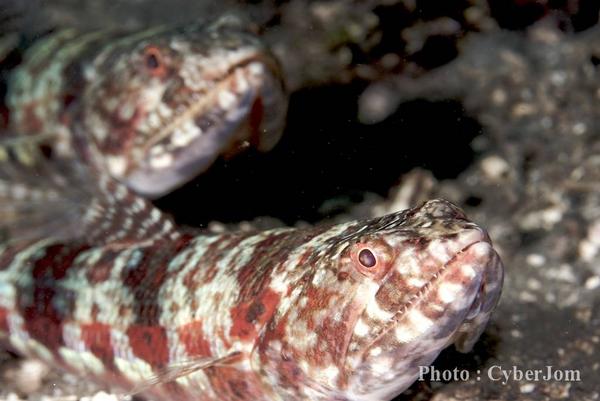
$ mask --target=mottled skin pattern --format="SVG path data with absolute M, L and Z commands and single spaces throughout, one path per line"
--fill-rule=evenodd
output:
M 7 79 L 8 92 L 5 101 L 8 112 L 8 128 L 12 133 L 49 136 L 51 145 L 59 154 L 68 155 L 76 153 L 85 160 L 90 147 L 100 152 L 99 166 L 140 194 L 149 197 L 158 197 L 183 184 L 210 166 L 218 156 L 233 153 L 248 145 L 263 151 L 271 149 L 280 137 L 287 105 L 277 64 L 256 36 L 243 22 L 232 16 L 226 16 L 209 23 L 195 23 L 180 27 L 159 27 L 139 32 L 104 31 L 83 33 L 70 30 L 57 31 L 40 38 L 23 53 L 21 62 Z
M 184 234 L 167 224 L 162 234 L 146 244 L 135 242 L 122 246 L 129 234 L 116 232 L 102 247 L 83 240 L 59 241 L 51 238 L 5 245 L 0 249 L 0 339 L 23 354 L 35 356 L 101 382 L 116 384 L 127 390 L 140 389 L 153 399 L 210 401 L 259 400 L 390 400 L 415 381 L 420 365 L 429 365 L 443 348 L 453 343 L 462 351 L 468 351 L 481 334 L 500 295 L 504 269 L 486 233 L 447 201 L 433 200 L 422 206 L 368 221 L 355 221 L 335 226 L 304 229 L 285 228 L 256 233 Z M 144 226 L 144 204 L 140 199 L 133 227 Z M 178 375 L 176 370 L 195 365 L 199 367 Z M 102 215 L 92 213 L 83 220 L 103 219 Z M 165 372 L 176 372 L 168 380 Z

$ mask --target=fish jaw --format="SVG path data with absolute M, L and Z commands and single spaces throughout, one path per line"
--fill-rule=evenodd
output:
M 157 28 L 156 32 L 131 38 L 125 35 L 97 55 L 83 70 L 87 84 L 79 103 L 70 110 L 74 128 L 80 137 L 88 137 L 96 146 L 110 174 L 123 182 L 138 193 L 151 198 L 159 197 L 184 184 L 209 167 L 220 155 L 233 153 L 240 148 L 253 147 L 260 151 L 269 151 L 280 139 L 287 108 L 287 99 L 277 62 L 255 34 L 249 31 L 244 23 L 228 16 L 208 25 L 168 28 Z
M 349 399 L 360 401 L 377 400 L 390 400 L 410 386 L 418 377 L 421 367 L 430 365 L 444 348 L 453 343 L 460 352 L 469 352 L 485 328 L 500 297 L 504 268 L 485 231 L 474 225 L 455 234 L 451 240 L 441 238 L 429 242 L 421 258 L 421 266 L 437 266 L 437 271 L 425 268 L 420 272 L 409 265 L 408 254 L 399 254 L 393 270 L 363 313 L 355 328 L 346 359 L 346 370 L 353 372 L 349 375 L 347 394 Z M 384 314 L 391 311 L 390 304 L 394 304 L 396 311 L 392 316 Z M 403 297 L 394 299 L 393 294 L 398 294 L 398 288 L 403 293 Z
M 279 82 L 261 60 L 257 58 L 248 60 L 247 64 L 236 67 L 229 77 L 220 82 L 208 95 L 201 98 L 185 112 L 181 121 L 154 137 L 130 158 L 132 162 L 124 174 L 123 179 L 134 191 L 151 198 L 159 197 L 182 185 L 210 167 L 219 156 L 235 154 L 245 148 L 251 147 L 263 152 L 271 149 L 277 142 L 281 134 L 285 116 L 286 101 Z M 220 103 L 228 107 L 223 108 Z

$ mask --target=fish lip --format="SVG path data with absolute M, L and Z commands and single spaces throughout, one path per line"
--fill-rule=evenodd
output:
M 219 113 L 214 114 L 216 125 L 221 125 L 221 129 L 210 129 L 200 134 L 185 145 L 172 150 L 175 158 L 167 168 L 155 168 L 150 165 L 150 149 L 172 136 L 176 129 L 188 121 L 193 120 L 194 124 L 203 115 L 211 115 L 210 111 L 219 109 L 218 103 L 215 99 L 218 94 L 218 90 L 207 97 L 202 97 L 190 105 L 184 113 L 190 112 L 189 117 L 177 122 L 177 116 L 174 117 L 159 130 L 160 133 L 152 137 L 142 149 L 142 157 L 130 165 L 124 177 L 125 181 L 138 192 L 155 199 L 176 188 L 184 185 L 207 168 L 230 147 L 237 142 L 250 141 L 261 151 L 270 150 L 280 138 L 287 107 L 284 88 L 276 61 L 271 57 L 257 52 L 242 59 L 232 66 L 214 82 L 215 87 L 219 86 L 225 88 L 233 85 L 239 74 L 244 75 L 246 80 L 254 79 L 250 70 L 255 62 L 265 69 L 260 79 L 262 83 L 240 92 L 230 91 L 236 96 L 232 106 Z M 281 114 L 262 112 L 257 129 L 250 129 L 246 133 L 242 128 L 245 122 L 250 119 L 255 101 L 264 99 L 270 89 L 272 101 L 265 105 L 267 109 L 279 100 L 283 102 Z M 262 143 L 260 136 L 267 125 L 274 126 L 274 133 Z M 217 107 L 208 107 L 211 102 Z
M 417 293 L 410 302 L 402 306 L 401 310 L 397 312 L 391 319 L 393 323 L 392 326 L 397 323 L 400 318 L 407 312 L 411 305 L 419 301 L 427 295 L 431 290 L 433 285 L 438 282 L 440 278 L 450 265 L 457 261 L 467 250 L 476 245 L 483 243 L 488 244 L 491 248 L 491 243 L 484 238 L 489 238 L 484 230 L 480 229 L 476 229 L 483 235 L 485 235 L 482 239 L 474 241 L 464 246 L 449 259 L 440 266 L 437 271 L 430 279 Z
M 249 140 L 261 151 L 267 151 L 273 148 L 281 136 L 285 119 L 287 114 L 287 90 L 281 72 L 281 66 L 273 55 L 264 51 L 258 52 L 241 60 L 234 66 L 230 70 L 227 75 L 232 76 L 237 71 L 241 69 L 248 69 L 254 63 L 264 66 L 266 71 L 263 75 L 263 86 L 259 87 L 254 96 L 254 103 L 258 100 L 264 102 L 269 96 L 267 86 L 271 86 L 270 91 L 271 101 L 264 105 L 264 109 L 269 110 L 275 106 L 279 107 L 281 112 L 269 113 L 262 112 L 259 125 L 256 130 L 251 130 Z M 275 124 L 278 128 L 274 129 L 279 132 L 272 138 L 262 141 L 260 139 L 261 130 L 271 124 Z
M 230 76 L 236 70 L 247 66 L 252 63 L 257 62 L 262 65 L 266 66 L 271 75 L 277 79 L 280 83 L 285 92 L 285 87 L 284 82 L 282 78 L 281 71 L 281 67 L 276 58 L 271 54 L 263 50 L 255 52 L 244 57 L 230 67 L 223 76 Z
M 484 276 L 478 289 L 477 294 L 465 316 L 464 320 L 458 328 L 454 336 L 448 344 L 454 343 L 456 349 L 460 352 L 470 352 L 477 340 L 483 332 L 495 307 L 499 302 L 502 290 L 504 279 L 504 265 L 498 253 L 492 247 L 490 255 L 490 259 L 485 266 L 484 272 Z

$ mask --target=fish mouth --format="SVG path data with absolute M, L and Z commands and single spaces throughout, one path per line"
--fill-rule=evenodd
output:
M 436 290 L 441 283 L 451 280 L 469 282 L 478 276 L 477 270 L 483 269 L 490 250 L 495 253 L 492 248 L 488 234 L 472 223 L 468 223 L 471 227 L 458 233 L 456 241 L 450 241 L 445 245 L 437 247 L 429 247 L 427 258 L 435 258 L 439 260 L 438 266 L 429 276 L 423 285 L 414 292 L 408 301 L 396 306 L 396 311 L 372 343 L 376 343 L 397 327 L 402 321 L 405 315 L 412 310 L 419 308 L 422 303 L 427 302 L 432 292 Z M 462 275 L 464 280 L 457 280 Z
M 254 55 L 244 59 L 231 68 L 205 92 L 190 94 L 191 104 L 185 107 L 179 105 L 183 110 L 162 127 L 144 146 L 139 154 L 138 162 L 130 168 L 124 180 L 137 192 L 153 198 L 159 197 L 184 184 L 209 167 L 219 156 L 233 154 L 246 147 L 253 147 L 260 151 L 268 151 L 276 144 L 281 135 L 287 108 L 287 101 L 275 61 L 268 57 L 259 55 Z
M 391 394 L 398 394 L 413 383 L 418 374 L 420 366 L 429 366 L 444 348 L 454 342 L 462 353 L 469 350 L 482 333 L 499 298 L 502 281 L 503 268 L 485 231 L 477 228 L 465 233 L 452 256 L 439 265 L 438 269 L 421 289 L 390 318 L 373 340 L 366 343 L 356 362 L 349 361 L 346 366 L 354 366 L 350 386 L 359 399 L 370 399 L 374 394 L 382 399 Z
M 458 329 L 453 337 L 449 340 L 449 344 L 453 343 L 458 351 L 463 353 L 470 352 L 487 325 L 493 310 L 498 303 L 501 294 L 504 278 L 504 267 L 498 254 L 490 247 L 489 251 L 490 255 L 490 259 L 485 268 L 479 289 L 473 302 L 466 315 L 465 319 Z

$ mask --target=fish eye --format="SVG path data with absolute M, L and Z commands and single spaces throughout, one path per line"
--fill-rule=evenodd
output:
M 395 252 L 393 248 L 383 240 L 371 238 L 369 238 L 353 244 L 346 248 L 346 255 L 348 256 L 355 271 L 367 277 L 377 280 L 382 279 L 393 265 L 395 257 Z
M 362 266 L 367 267 L 365 268 L 370 268 L 374 267 L 377 263 L 377 260 L 375 256 L 371 250 L 367 248 L 365 248 L 360 251 L 358 255 L 358 260 Z
M 146 57 L 146 64 L 149 69 L 155 69 L 159 67 L 160 65 L 158 58 L 155 54 L 147 54 Z
M 148 46 L 144 51 L 144 63 L 146 67 L 152 75 L 159 76 L 163 76 L 166 70 L 163 61 L 162 56 L 158 48 L 152 46 Z

